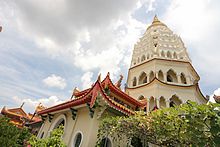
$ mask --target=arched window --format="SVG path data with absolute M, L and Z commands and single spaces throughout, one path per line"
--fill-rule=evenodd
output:
M 177 83 L 177 77 L 175 72 L 171 69 L 167 72 L 167 81 L 169 82 L 173 82 Z
M 43 138 L 44 134 L 44 132 L 42 132 L 40 138 L 41 140 Z
M 143 73 L 139 76 L 139 84 L 147 83 L 147 76 L 145 72 L 141 72 Z
M 165 57 L 165 54 L 163 50 L 161 53 L 161 57 Z
M 73 147 L 80 147 L 81 146 L 83 137 L 81 132 L 78 132 L 75 136 L 74 140 L 73 141 Z
M 142 95 L 138 97 L 138 100 L 143 100 L 144 98 L 144 96 Z
M 159 104 L 160 108 L 165 108 L 166 106 L 166 102 L 164 97 L 160 97 Z
M 162 81 L 164 81 L 164 76 L 162 71 L 160 70 L 158 73 L 158 79 Z
M 65 122 L 64 118 L 61 118 L 56 124 L 53 129 L 55 129 L 62 125 L 63 126 L 65 126 Z
M 133 79 L 132 86 L 136 86 L 137 84 L 137 78 L 135 76 Z
M 167 54 L 167 58 L 172 58 L 170 51 L 168 51 Z
M 170 107 L 174 107 L 176 105 L 180 105 L 182 102 L 179 98 L 178 96 L 174 95 L 170 98 Z
M 132 137 L 131 141 L 131 145 L 134 147 L 143 147 L 143 145 L 140 138 L 136 137 Z
M 144 61 L 146 58 L 144 54 L 141 58 L 141 61 Z
M 155 76 L 154 77 L 154 73 L 155 72 L 151 71 L 149 77 L 149 82 L 153 80 Z
M 52 120 L 52 123 L 49 130 L 48 136 L 50 136 L 50 132 L 55 129 L 62 125 L 63 127 L 64 125 L 64 135 L 66 131 L 65 128 L 66 130 L 66 124 L 67 126 L 66 121 L 66 116 L 63 114 L 62 114 L 58 116 L 58 118 L 57 116 L 55 120 Z
M 106 137 L 102 139 L 100 145 L 100 147 L 112 147 L 112 145 L 111 140 L 107 137 Z
M 175 51 L 173 55 L 174 59 L 177 59 L 177 55 Z
M 152 96 L 149 101 L 149 109 L 151 112 L 154 108 L 155 104 L 155 100 Z
M 181 82 L 183 84 L 187 84 L 185 75 L 184 75 L 182 72 L 180 76 Z
M 138 62 L 137 60 L 138 64 L 140 62 L 140 58 L 138 56 Z
M 149 53 L 148 55 L 147 53 L 147 59 L 151 58 L 150 57 Z

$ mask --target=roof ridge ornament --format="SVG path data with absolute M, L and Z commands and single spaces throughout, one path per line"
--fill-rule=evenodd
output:
M 123 80 L 123 74 L 122 76 L 121 74 L 119 79 L 115 84 L 115 86 L 120 89 L 122 80 Z
M 98 76 L 98 81 L 101 82 L 101 72 Z
M 23 102 L 20 107 L 21 108 L 24 106 L 25 102 Z

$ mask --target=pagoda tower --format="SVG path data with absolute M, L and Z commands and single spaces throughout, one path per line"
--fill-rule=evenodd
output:
M 163 23 L 155 16 L 151 25 L 147 29 L 143 36 L 134 46 L 134 48 L 130 67 L 128 71 L 127 85 L 126 89 L 126 93 L 135 98 L 139 100 L 147 99 L 148 103 L 147 112 L 151 111 L 156 108 L 170 107 L 184 103 L 188 100 L 194 101 L 200 104 L 208 102 L 207 100 L 202 94 L 199 88 L 198 83 L 200 79 L 198 74 L 193 67 L 185 46 L 181 38 L 175 34 Z

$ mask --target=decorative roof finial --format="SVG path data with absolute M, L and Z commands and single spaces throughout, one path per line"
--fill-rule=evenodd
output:
M 121 74 L 119 79 L 115 84 L 115 86 L 119 88 L 120 90 L 121 83 L 123 78 L 123 74 L 122 76 Z
M 77 87 L 75 87 L 72 94 L 71 99 L 78 93 L 80 92 Z
M 98 81 L 101 82 L 101 72 L 98 77 Z
M 20 107 L 21 109 L 25 103 L 26 102 L 23 102 Z

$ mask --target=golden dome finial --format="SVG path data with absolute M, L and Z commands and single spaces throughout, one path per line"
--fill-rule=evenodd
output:
M 167 26 L 159 20 L 156 14 L 155 15 L 151 25 L 148 27 L 148 29 L 153 26 L 160 25 Z
M 156 14 L 155 14 L 152 24 L 162 24 L 158 18 Z
M 158 19 L 156 14 L 155 14 L 152 24 L 156 22 L 160 22 L 159 19 Z

